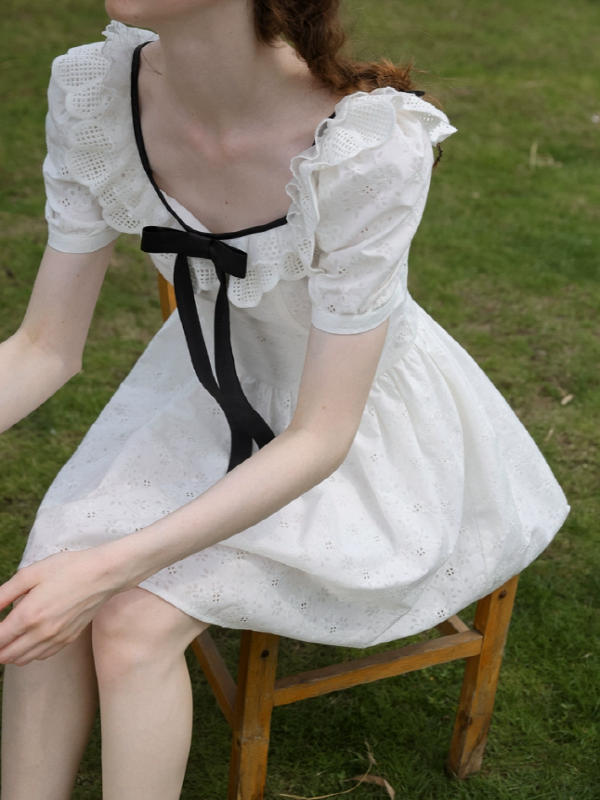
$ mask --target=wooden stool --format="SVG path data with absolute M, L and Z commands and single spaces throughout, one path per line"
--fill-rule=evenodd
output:
M 237 686 L 209 633 L 205 631 L 191 644 L 233 734 L 229 781 L 228 800 L 262 800 L 265 787 L 272 708 L 393 676 L 464 658 L 466 667 L 446 770 L 451 775 L 463 779 L 480 769 L 489 730 L 499 674 L 519 576 L 517 575 L 478 602 L 472 630 L 456 615 L 435 626 L 442 635 L 438 638 L 338 664 L 277 679 L 276 675 L 279 635 L 242 630 Z M 167 318 L 176 307 L 173 287 L 159 275 L 159 288 L 163 318 Z

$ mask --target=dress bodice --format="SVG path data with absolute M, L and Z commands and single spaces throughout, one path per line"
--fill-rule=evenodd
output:
M 336 104 L 334 114 L 318 123 L 312 146 L 290 160 L 291 180 L 285 188 L 292 201 L 287 216 L 253 229 L 213 235 L 188 213 L 180 214 L 156 184 L 143 142 L 137 88 L 141 49 L 156 35 L 113 22 L 106 30 L 107 43 L 76 48 L 54 62 L 49 98 L 48 155 L 45 164 L 51 246 L 76 252 L 102 246 L 121 231 L 142 233 L 142 246 L 164 276 L 174 284 L 179 312 L 195 373 L 226 415 L 232 438 L 230 469 L 252 454 L 252 439 L 262 448 L 275 434 L 248 401 L 236 373 L 235 347 L 247 350 L 260 341 L 265 362 L 259 370 L 275 371 L 293 384 L 299 382 L 306 342 L 306 301 L 310 303 L 310 324 L 330 334 L 363 333 L 394 317 L 380 363 L 384 364 L 411 339 L 411 303 L 407 290 L 408 252 L 424 211 L 433 165 L 432 147 L 455 131 L 444 113 L 411 92 L 401 92 L 389 87 L 348 95 Z M 194 295 L 202 307 L 218 282 L 213 319 L 215 356 L 212 361 Z M 270 335 L 286 319 L 291 330 Z M 281 290 L 282 282 L 298 283 L 294 289 Z M 290 352 L 298 345 L 302 359 Z M 247 313 L 262 304 L 261 311 Z

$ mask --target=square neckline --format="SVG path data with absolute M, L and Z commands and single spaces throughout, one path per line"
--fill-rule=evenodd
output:
M 137 45 L 133 53 L 131 68 L 131 110 L 134 133 L 137 149 L 144 171 L 160 200 L 167 210 L 186 231 L 195 231 L 172 207 L 170 201 L 174 203 L 203 230 L 197 231 L 208 237 L 216 239 L 229 239 L 240 238 L 286 225 L 289 221 L 289 214 L 292 209 L 292 204 L 285 215 L 270 222 L 233 231 L 221 233 L 213 233 L 184 206 L 176 199 L 165 193 L 158 185 L 154 177 L 146 149 L 142 131 L 139 101 L 139 91 L 138 86 L 141 55 L 141 50 L 153 40 L 148 40 Z M 321 120 L 317 128 L 328 119 L 335 119 L 336 113 L 335 109 L 330 116 Z M 316 145 L 316 139 L 312 145 L 301 152 L 294 159 L 305 154 Z M 286 191 L 291 182 L 286 185 Z

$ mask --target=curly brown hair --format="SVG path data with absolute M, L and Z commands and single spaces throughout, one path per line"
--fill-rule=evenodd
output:
M 388 86 L 400 91 L 414 91 L 411 73 L 424 73 L 423 69 L 415 69 L 412 63 L 396 64 L 385 58 L 377 62 L 358 62 L 342 51 L 348 40 L 341 18 L 341 0 L 253 0 L 255 29 L 258 40 L 270 46 L 276 45 L 282 36 L 295 48 L 299 56 L 305 61 L 313 76 L 323 85 L 332 89 L 336 94 L 348 95 L 358 91 L 370 92 L 375 89 Z M 440 100 L 427 92 L 420 92 L 429 103 L 441 108 Z M 442 147 L 437 144 L 437 156 L 433 165 L 435 170 L 442 156 Z
M 401 91 L 413 90 L 411 71 L 422 72 L 414 69 L 412 64 L 396 65 L 386 58 L 378 62 L 358 62 L 344 54 L 341 49 L 349 41 L 341 20 L 341 0 L 253 0 L 255 25 L 257 37 L 264 44 L 275 45 L 282 35 L 296 50 L 298 54 L 306 63 L 314 77 L 323 85 L 329 87 L 337 94 L 346 95 L 359 91 L 368 92 L 381 87 L 389 86 Z

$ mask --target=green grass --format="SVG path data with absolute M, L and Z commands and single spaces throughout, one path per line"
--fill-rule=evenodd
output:
M 600 5 L 592 0 L 572 0 L 568 3 L 515 0 L 426 0 L 412 4 L 388 0 L 351 0 L 349 12 L 360 56 L 384 54 L 396 59 L 413 58 L 423 73 L 416 82 L 434 91 L 459 132 L 443 145 L 445 153 L 432 185 L 427 211 L 411 252 L 411 290 L 416 298 L 479 362 L 512 405 L 541 448 L 573 506 L 567 522 L 547 551 L 522 574 L 502 672 L 490 737 L 481 774 L 463 782 L 448 779 L 443 771 L 461 681 L 461 666 L 458 662 L 279 709 L 274 712 L 267 798 L 286 792 L 310 797 L 348 789 L 344 779 L 365 771 L 365 739 L 372 745 L 378 763 L 372 771 L 389 779 L 400 800 L 598 800 L 600 794 L 598 710 L 600 702 L 599 392 L 600 336 L 600 125 L 591 119 L 600 113 Z M 160 325 L 155 276 L 133 239 L 121 237 L 95 315 L 82 372 L 51 400 L 0 439 L 0 581 L 9 577 L 16 566 L 38 505 L 53 478 Z M 26 4 L 7 0 L 0 33 L 0 290 L 2 294 L 0 337 L 9 336 L 20 322 L 45 241 L 41 164 L 44 154 L 45 95 L 51 59 L 71 46 L 99 39 L 105 20 L 100 0 L 32 0 Z M 183 798 L 225 797 L 230 733 L 197 667 L 190 661 L 195 691 L 194 738 Z M 283 640 L 281 674 L 354 656 L 354 651 Z M 97 725 L 74 792 L 76 800 L 101 798 L 99 729 Z M 233 669 L 238 639 L 236 632 L 218 631 Z M 386 797 L 381 787 L 360 785 L 352 797 Z M 530 153 L 535 141 L 541 166 L 530 167 Z

